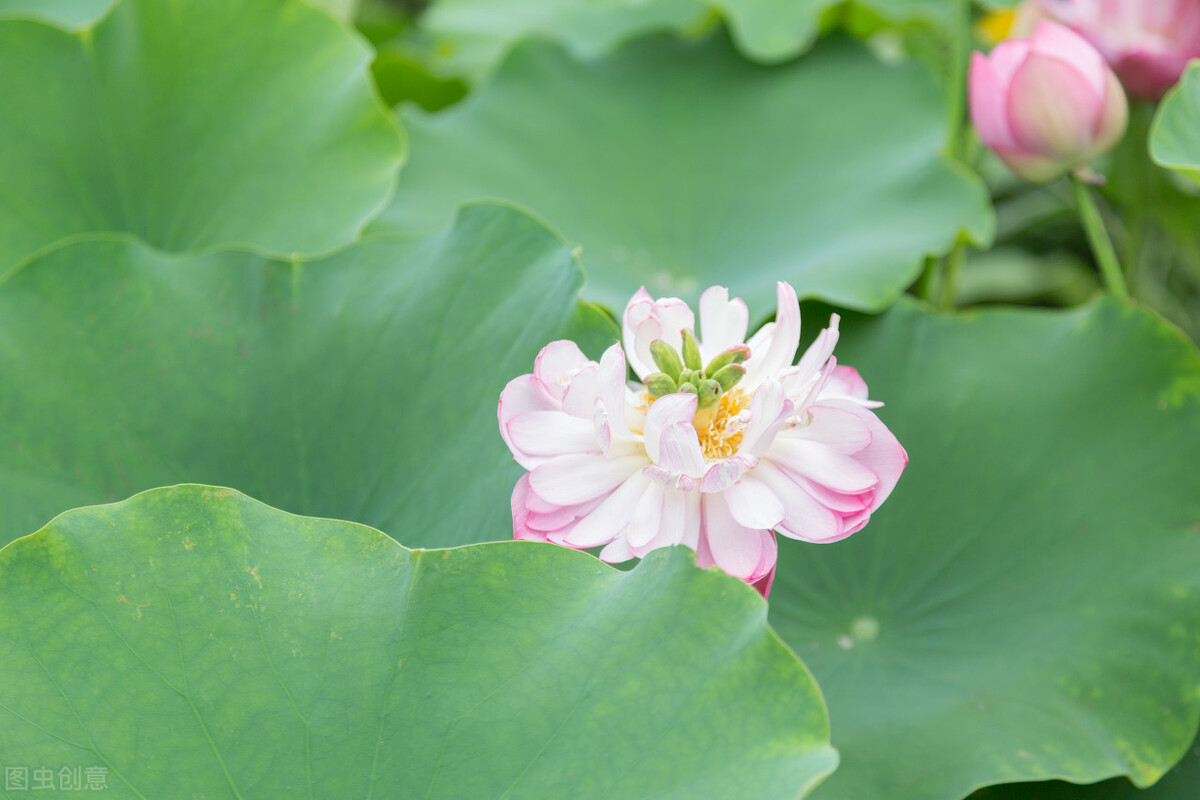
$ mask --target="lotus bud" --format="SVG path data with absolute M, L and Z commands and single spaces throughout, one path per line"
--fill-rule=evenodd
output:
M 972 120 L 982 140 L 1019 176 L 1033 182 L 1050 181 L 1073 169 L 1082 172 L 1093 159 L 1111 149 L 1125 132 L 1128 116 L 1127 101 L 1119 82 L 1096 49 L 1073 31 L 1053 22 L 1041 21 L 1031 38 L 1005 40 L 987 56 L 976 52 L 971 61 L 969 96 Z

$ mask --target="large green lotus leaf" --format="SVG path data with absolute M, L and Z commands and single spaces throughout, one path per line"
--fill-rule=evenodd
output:
M 547 544 L 508 542 L 446 550 L 409 551 L 377 531 L 353 523 L 293 517 L 228 490 L 194 485 L 154 490 L 118 504 L 72 511 L 0 552 L 0 746 L 6 765 L 106 770 L 107 798 L 339 798 L 529 798 L 797 798 L 835 766 L 826 710 L 809 672 L 766 625 L 766 606 L 749 587 L 714 570 L 698 570 L 685 550 L 662 551 L 625 574 L 589 556 Z
M 843 767 L 813 795 L 822 800 L 952 800 L 991 783 L 1062 777 L 1081 784 L 1120 774 L 1147 785 L 1181 758 L 1196 732 L 1200 706 L 1200 442 L 1200 355 L 1173 329 L 1144 311 L 1106 299 L 1066 313 L 1014 309 L 942 317 L 904 303 L 880 318 L 847 323 L 838 361 L 857 367 L 885 407 L 879 412 L 912 458 L 895 492 L 864 531 L 831 547 L 783 542 L 770 608 L 773 625 L 816 674 L 827 699 Z
M 541 37 L 560 42 L 573 52 L 583 56 L 597 56 L 640 34 L 667 29 L 686 29 L 698 25 L 706 15 L 705 7 L 695 0 L 435 0 L 419 21 L 421 29 L 432 41 L 430 57 L 437 71 L 479 79 L 489 73 L 518 41 L 532 37 Z
M 109 14 L 92 28 L 71 32 L 29 20 L 0 21 L 0 229 L 0 272 L 33 252 L 66 236 L 90 232 L 128 232 L 172 253 L 232 244 L 284 255 L 326 251 L 349 243 L 386 201 L 405 152 L 401 134 L 375 94 L 368 70 L 369 48 L 325 14 L 302 3 L 271 0 L 118 0 Z
M 410 546 L 463 544 L 510 529 L 508 497 L 520 473 L 496 431 L 496 400 L 508 380 L 531 369 L 539 348 L 564 332 L 610 343 L 617 334 L 607 317 L 575 308 L 582 277 L 567 245 L 541 225 L 511 208 L 468 207 L 449 231 L 424 239 L 366 241 L 320 262 L 275 262 L 245 252 L 171 258 L 132 241 L 89 241 L 62 247 L 26 264 L 0 285 L 0 520 L 7 531 L 31 530 L 66 508 L 117 499 L 154 486 L 195 481 L 240 486 L 289 511 L 354 520 L 382 528 Z
M 115 0 L 0 0 L 0 18 L 23 18 L 44 20 L 53 24 L 70 28 L 78 28 L 86 26 L 99 19 Z
M 1150 155 L 1156 163 L 1179 172 L 1200 183 L 1200 63 L 1192 63 L 1177 86 L 1170 90 L 1161 103 L 1150 135 Z
M 797 63 L 771 69 L 745 62 L 722 37 L 692 44 L 657 37 L 630 44 L 608 59 L 581 63 L 545 42 L 521 45 L 490 82 L 458 106 L 433 116 L 410 108 L 402 113 L 413 141 L 413 155 L 393 204 L 376 225 L 390 229 L 429 230 L 443 225 L 459 202 L 477 197 L 505 197 L 542 213 L 570 238 L 581 243 L 591 296 L 620 309 L 641 283 L 656 293 L 694 298 L 710 284 L 728 285 L 761 315 L 774 308 L 775 281 L 790 280 L 801 294 L 863 309 L 880 309 L 894 301 L 919 272 L 924 255 L 946 249 L 965 228 L 980 240 L 990 236 L 991 209 L 981 184 L 942 161 L 943 111 L 936 87 L 920 69 L 884 67 L 852 42 L 832 42 Z
M 1055 781 L 1001 785 L 984 789 L 971 796 L 971 800 L 1195 800 L 1200 783 L 1200 742 L 1196 742 L 1182 761 L 1174 767 L 1158 782 L 1148 789 L 1138 789 L 1125 779 L 1119 778 L 1084 786 Z

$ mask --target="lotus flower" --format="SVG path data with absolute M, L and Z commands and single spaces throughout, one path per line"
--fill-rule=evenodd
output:
M 987 56 L 975 52 L 971 62 L 969 94 L 971 117 L 981 138 L 1017 175 L 1034 182 L 1050 181 L 1070 170 L 1080 170 L 1119 141 L 1124 132 L 1128 117 L 1127 101 L 1119 82 L 1098 51 L 1080 36 L 1055 22 L 1041 21 L 1031 38 L 1005 40 Z
M 1143 99 L 1157 99 L 1180 78 L 1190 59 L 1200 57 L 1200 0 L 1041 0 L 1041 7 L 1047 14 L 1072 28 L 1097 48 L 1112 67 L 1130 95 Z
M 854 369 L 837 365 L 832 353 L 838 337 L 837 315 L 793 367 L 800 331 L 800 314 L 794 289 L 779 283 L 777 318 L 746 340 L 748 314 L 746 304 L 718 286 L 705 291 L 699 304 L 702 339 L 694 336 L 695 318 L 687 304 L 676 298 L 654 299 L 641 288 L 624 310 L 623 343 L 610 346 L 598 363 L 588 360 L 572 341 L 553 341 L 537 356 L 533 373 L 511 380 L 499 398 L 499 428 L 516 461 L 527 470 L 511 496 L 515 538 L 546 541 L 578 549 L 600 547 L 603 561 L 622 562 L 661 547 L 682 544 L 695 550 L 700 567 L 716 565 L 768 594 L 777 556 L 776 533 L 811 542 L 833 542 L 860 530 L 893 489 L 908 459 L 902 446 L 871 410 L 881 404 L 868 400 L 867 386 Z M 626 359 L 643 384 L 626 383 Z

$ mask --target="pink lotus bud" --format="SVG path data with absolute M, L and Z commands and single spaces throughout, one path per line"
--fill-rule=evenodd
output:
M 1113 146 L 1124 133 L 1128 116 L 1127 100 L 1118 81 L 1097 50 L 1077 34 L 1062 26 L 1044 21 L 1039 23 L 1032 38 L 1007 40 L 994 48 L 988 57 L 975 52 L 971 64 L 969 94 L 971 118 L 982 139 L 1013 171 L 1027 180 L 1036 182 L 1049 181 L 1075 168 L 1081 168 Z
M 1179 80 L 1190 58 L 1200 58 L 1200 0 L 1041 0 L 1041 6 L 1047 14 L 1073 29 L 1093 44 L 1112 67 L 1130 94 L 1138 98 L 1156 100 Z

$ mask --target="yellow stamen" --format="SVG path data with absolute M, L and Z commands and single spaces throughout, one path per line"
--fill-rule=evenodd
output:
M 1013 10 L 1000 11 L 989 14 L 977 23 L 977 35 L 986 44 L 993 45 L 1003 40 L 1011 35 L 1015 26 L 1016 15 Z
M 743 437 L 743 426 L 733 420 L 749 405 L 750 395 L 743 393 L 738 387 L 722 394 L 717 405 L 696 414 L 693 420 L 693 425 L 697 431 L 702 452 L 707 462 L 712 462 L 731 457 L 737 450 Z

